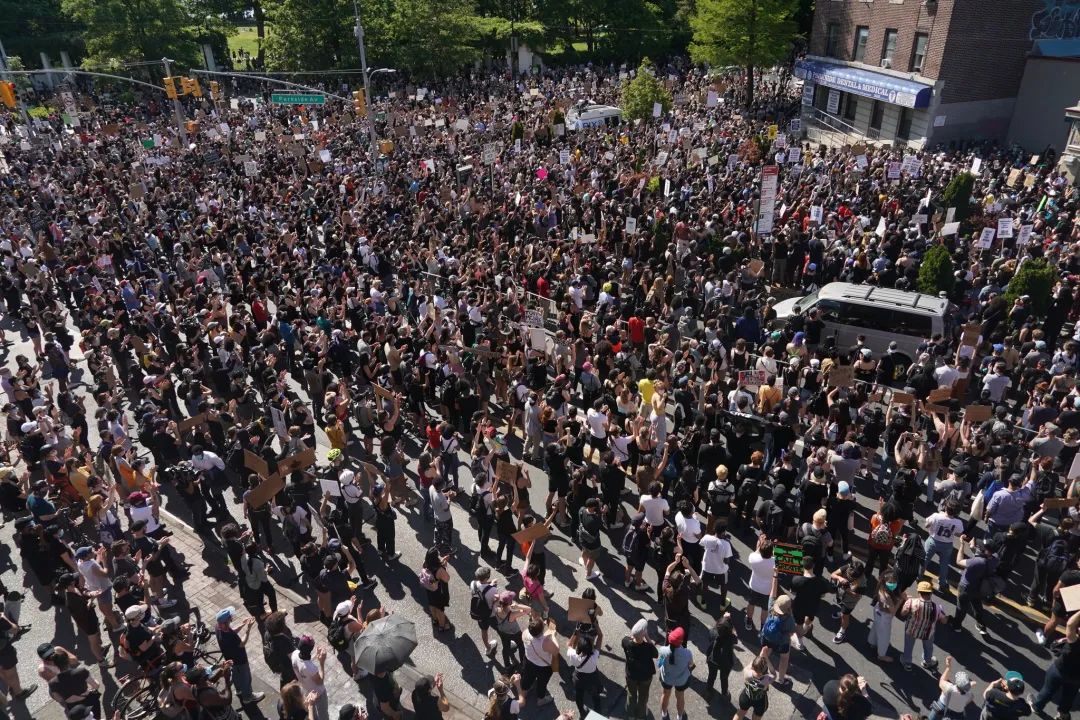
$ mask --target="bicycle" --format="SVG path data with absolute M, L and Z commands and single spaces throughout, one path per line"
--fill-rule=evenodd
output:
M 140 720 L 157 717 L 159 708 L 158 695 L 160 688 L 158 678 L 163 668 L 164 654 L 159 661 L 149 668 L 141 668 L 135 673 L 119 679 L 121 683 L 110 704 L 125 720 Z M 196 661 L 209 666 L 215 666 L 223 660 L 220 649 L 207 650 L 204 645 L 213 635 L 203 622 L 197 622 L 192 628 L 193 651 Z

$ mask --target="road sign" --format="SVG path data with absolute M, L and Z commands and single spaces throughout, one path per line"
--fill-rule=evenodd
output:
M 320 94 L 280 93 L 273 93 L 271 96 L 271 102 L 275 104 L 294 105 L 324 105 L 326 99 L 324 95 Z

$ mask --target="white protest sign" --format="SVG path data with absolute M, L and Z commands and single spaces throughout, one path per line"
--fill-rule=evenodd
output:
M 855 157 L 857 167 L 861 170 L 865 170 L 868 166 L 868 160 L 865 154 L 861 154 Z
M 823 218 L 823 210 L 822 206 L 812 206 L 810 209 L 810 217 L 811 221 L 817 223 L 821 223 Z
M 244 169 L 246 177 L 254 177 L 257 173 L 257 164 L 253 161 L 245 161 L 244 164 Z
M 662 113 L 662 105 L 658 102 L 654 102 L 653 106 L 652 115 L 655 118 L 659 118 Z
M 798 164 L 801 160 L 801 148 L 796 146 L 791 148 L 788 153 L 788 162 L 793 165 Z
M 565 148 L 560 150 L 559 159 L 560 164 L 564 165 L 569 164 L 570 160 L 570 150 Z
M 1014 234 L 1013 232 L 1014 224 L 1013 218 L 999 218 L 997 226 L 997 236 L 1003 239 L 1012 238 Z
M 1016 242 L 1019 247 L 1030 243 L 1031 235 L 1033 228 L 1033 226 L 1029 224 L 1025 224 L 1020 227 Z
M 331 154 L 329 150 L 324 149 L 319 152 L 319 157 L 322 162 L 327 163 L 331 162 Z
M 976 176 L 980 174 L 982 166 L 982 159 L 979 157 L 975 157 L 972 162 L 971 169 L 971 174 L 976 175 Z
M 636 234 L 637 222 L 635 217 L 627 217 L 625 221 L 625 233 L 628 235 L 632 235 Z
M 995 228 L 987 227 L 982 229 L 980 236 L 976 243 L 977 247 L 985 249 L 992 246 L 995 235 Z
M 893 161 L 889 163 L 888 167 L 887 176 L 888 180 L 899 180 L 902 173 L 902 166 L 900 162 Z
M 884 217 L 881 217 L 877 226 L 874 232 L 879 237 L 883 238 L 885 234 L 887 226 L 886 222 Z
M 707 95 L 707 99 L 706 103 L 707 107 L 712 108 L 716 107 L 718 103 L 718 93 L 714 90 L 710 90 Z
M 960 222 L 948 222 L 943 225 L 941 232 L 941 236 L 948 236 L 957 234 L 959 228 Z

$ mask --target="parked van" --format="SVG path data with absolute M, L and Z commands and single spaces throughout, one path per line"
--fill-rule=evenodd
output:
M 566 126 L 568 130 L 578 130 L 591 127 L 608 126 L 618 126 L 621 121 L 621 111 L 618 107 L 592 104 L 582 104 L 569 109 L 566 114 Z
M 806 296 L 784 300 L 776 305 L 777 321 L 782 323 L 794 315 L 803 315 L 816 308 L 825 327 L 821 338 L 835 337 L 836 347 L 843 349 L 854 345 L 859 334 L 865 336 L 865 345 L 876 354 L 885 354 L 891 342 L 896 342 L 905 363 L 910 364 L 917 356 L 917 349 L 921 342 L 938 333 L 948 336 L 952 333 L 956 310 L 945 298 L 914 292 L 908 292 L 868 285 L 836 282 L 824 285 L 816 292 Z

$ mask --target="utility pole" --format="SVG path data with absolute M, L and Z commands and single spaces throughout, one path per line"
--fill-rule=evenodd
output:
M 357 39 L 361 63 L 367 112 L 366 116 L 370 142 L 370 150 L 373 167 L 377 170 L 378 160 L 378 149 L 374 123 L 371 107 L 373 99 L 370 92 L 370 84 L 364 40 L 364 33 L 359 8 L 358 0 L 353 0 L 355 20 L 355 31 Z
M 18 104 L 23 122 L 25 126 L 29 137 L 33 137 L 34 133 L 28 113 L 21 93 L 15 92 L 18 99 Z M 7 80 L 9 67 L 8 62 L 8 57 L 1 41 L 0 42 L 0 70 L 2 70 L 3 76 Z
M 183 110 L 179 98 L 173 98 L 173 107 L 180 141 L 186 147 L 188 144 L 188 139 L 184 124 L 184 119 Z M 170 66 L 171 61 L 167 58 L 162 58 L 165 74 L 167 78 L 172 76 Z

